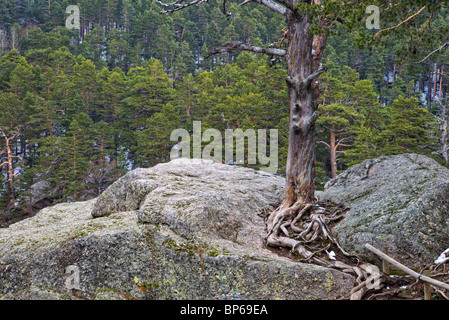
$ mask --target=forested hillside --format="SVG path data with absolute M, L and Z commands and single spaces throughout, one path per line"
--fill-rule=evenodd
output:
M 228 3 L 227 11 L 235 13 L 228 19 L 215 0 L 168 15 L 161 15 L 162 7 L 154 0 L 81 0 L 76 3 L 66 0 L 1 0 L 0 5 L 0 161 L 2 173 L 0 177 L 0 210 L 11 209 L 31 210 L 30 186 L 44 179 L 52 184 L 48 199 L 54 203 L 75 200 L 86 200 L 97 196 L 110 184 L 129 170 L 168 161 L 174 142 L 169 141 L 171 132 L 180 127 L 192 132 L 192 121 L 201 121 L 203 130 L 213 128 L 222 131 L 228 128 L 279 129 L 279 174 L 283 174 L 286 159 L 289 112 L 284 62 L 269 56 L 249 53 L 223 53 L 204 60 L 205 53 L 221 44 L 231 41 L 261 45 L 284 46 L 285 21 L 271 11 L 256 5 L 240 6 L 235 2 Z M 447 96 L 449 89 L 449 50 L 443 51 L 418 64 L 420 59 L 435 48 L 435 43 L 411 43 L 405 34 L 403 39 L 387 36 L 382 46 L 358 47 L 358 34 L 340 31 L 329 38 L 323 60 L 328 69 L 321 77 L 321 93 L 318 124 L 318 167 L 317 188 L 349 166 L 377 156 L 411 152 L 429 155 L 447 166 Z M 433 17 L 422 15 L 422 28 L 449 28 L 449 13 L 443 11 L 432 13 Z M 70 30 L 65 27 L 65 8 L 72 4 L 78 5 L 81 11 L 81 30 Z M 403 51 L 412 53 L 405 58 L 401 55 Z

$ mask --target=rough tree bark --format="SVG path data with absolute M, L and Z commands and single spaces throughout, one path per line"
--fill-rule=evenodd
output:
M 310 22 L 307 14 L 289 11 L 287 15 L 288 37 L 288 49 L 285 58 L 287 63 L 288 73 L 287 82 L 289 98 L 290 112 L 289 143 L 286 170 L 286 183 L 284 201 L 284 206 L 291 206 L 296 202 L 305 203 L 314 203 L 315 157 L 316 136 L 315 123 L 318 115 L 314 101 L 314 93 L 312 82 L 318 74 L 313 74 L 312 46 L 313 40 L 310 30 Z

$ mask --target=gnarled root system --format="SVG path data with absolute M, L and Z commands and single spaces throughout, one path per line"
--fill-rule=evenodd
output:
M 368 290 L 370 282 L 376 277 L 379 279 L 379 274 L 373 275 L 377 268 L 370 264 L 361 262 L 357 256 L 347 253 L 340 245 L 337 240 L 332 234 L 331 225 L 341 219 L 348 210 L 348 208 L 328 203 L 322 205 L 296 203 L 289 206 L 281 205 L 266 218 L 267 233 L 266 242 L 268 246 L 289 248 L 300 257 L 300 261 L 314 263 L 323 266 L 336 269 L 353 275 L 355 280 L 355 286 L 350 294 L 350 299 L 355 300 L 360 300 Z

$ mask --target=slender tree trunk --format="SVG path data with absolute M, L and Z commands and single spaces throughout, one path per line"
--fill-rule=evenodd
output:
M 386 69 L 386 80 L 385 84 L 387 91 L 389 88 L 389 84 L 390 74 L 389 76 L 390 68 L 389 61 L 387 58 Z
M 444 68 L 444 64 L 442 64 L 440 71 L 440 75 L 439 92 L 439 101 L 441 101 L 442 97 L 442 88 L 443 78 Z
M 104 147 L 104 137 L 101 137 L 100 142 L 100 158 L 99 163 L 101 167 L 103 167 L 105 162 Z
M 435 102 L 436 94 L 437 84 L 437 80 L 438 72 L 437 63 L 435 63 L 434 76 L 434 81 L 433 96 L 432 100 L 433 104 Z
M 2 132 L 5 142 L 5 146 L 6 154 L 7 158 L 5 162 L 0 165 L 0 168 L 5 165 L 7 166 L 7 170 L 8 192 L 8 200 L 6 210 L 11 210 L 15 208 L 16 196 L 15 197 L 14 182 L 14 171 L 13 162 L 14 156 L 12 151 L 10 141 L 11 143 L 11 138 L 9 138 Z
M 429 79 L 428 86 L 427 99 L 428 107 L 429 109 L 432 101 L 432 66 L 429 60 L 429 73 L 428 75 Z
M 396 69 L 397 65 L 395 64 L 393 64 L 394 68 L 393 66 L 393 75 L 392 84 L 394 85 L 396 78 Z
M 439 139 L 440 145 L 440 150 L 439 152 L 442 159 L 447 163 L 449 162 L 448 145 L 448 125 L 449 125 L 448 121 L 447 102 L 441 103 L 443 102 L 439 101 L 441 108 L 441 118 L 437 118 L 441 135 Z
M 330 135 L 330 153 L 331 171 L 332 179 L 335 179 L 337 176 L 337 172 L 336 174 L 337 168 L 337 159 L 336 154 L 337 156 L 336 143 L 335 129 L 334 125 L 331 126 Z

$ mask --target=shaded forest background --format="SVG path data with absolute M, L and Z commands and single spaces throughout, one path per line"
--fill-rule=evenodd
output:
M 204 54 L 221 44 L 232 41 L 262 45 L 286 46 L 283 40 L 285 23 L 282 18 L 271 11 L 255 4 L 241 7 L 236 3 L 229 3 L 227 10 L 235 14 L 228 20 L 215 1 L 168 15 L 160 15 L 161 7 L 154 0 L 100 0 L 71 2 L 64 0 L 2 0 L 0 4 L 0 161 L 2 173 L 0 177 L 0 209 L 34 211 L 29 191 L 34 183 L 45 180 L 52 184 L 46 200 L 50 203 L 90 199 L 97 196 L 109 185 L 129 170 L 168 161 L 174 142 L 169 141 L 173 129 L 184 128 L 192 132 L 192 121 L 202 121 L 202 129 L 279 129 L 279 174 L 284 174 L 287 149 L 288 105 L 283 62 L 268 56 L 247 53 L 223 54 L 203 59 Z M 383 45 L 367 48 L 356 46 L 360 34 L 338 31 L 329 38 L 323 61 L 329 70 L 319 78 L 322 91 L 319 110 L 317 156 L 318 161 L 317 188 L 321 189 L 328 180 L 349 166 L 377 156 L 411 152 L 427 154 L 447 166 L 447 117 L 446 102 L 449 89 L 449 51 L 443 51 L 422 63 L 416 63 L 439 44 L 432 43 L 411 44 L 404 33 L 404 39 L 386 37 Z M 74 4 L 81 8 L 81 30 L 67 30 L 65 7 Z M 449 29 L 449 13 L 441 10 L 428 24 L 428 16 L 422 15 L 422 26 L 431 29 L 433 25 Z M 404 50 L 412 53 L 406 60 L 399 53 Z

